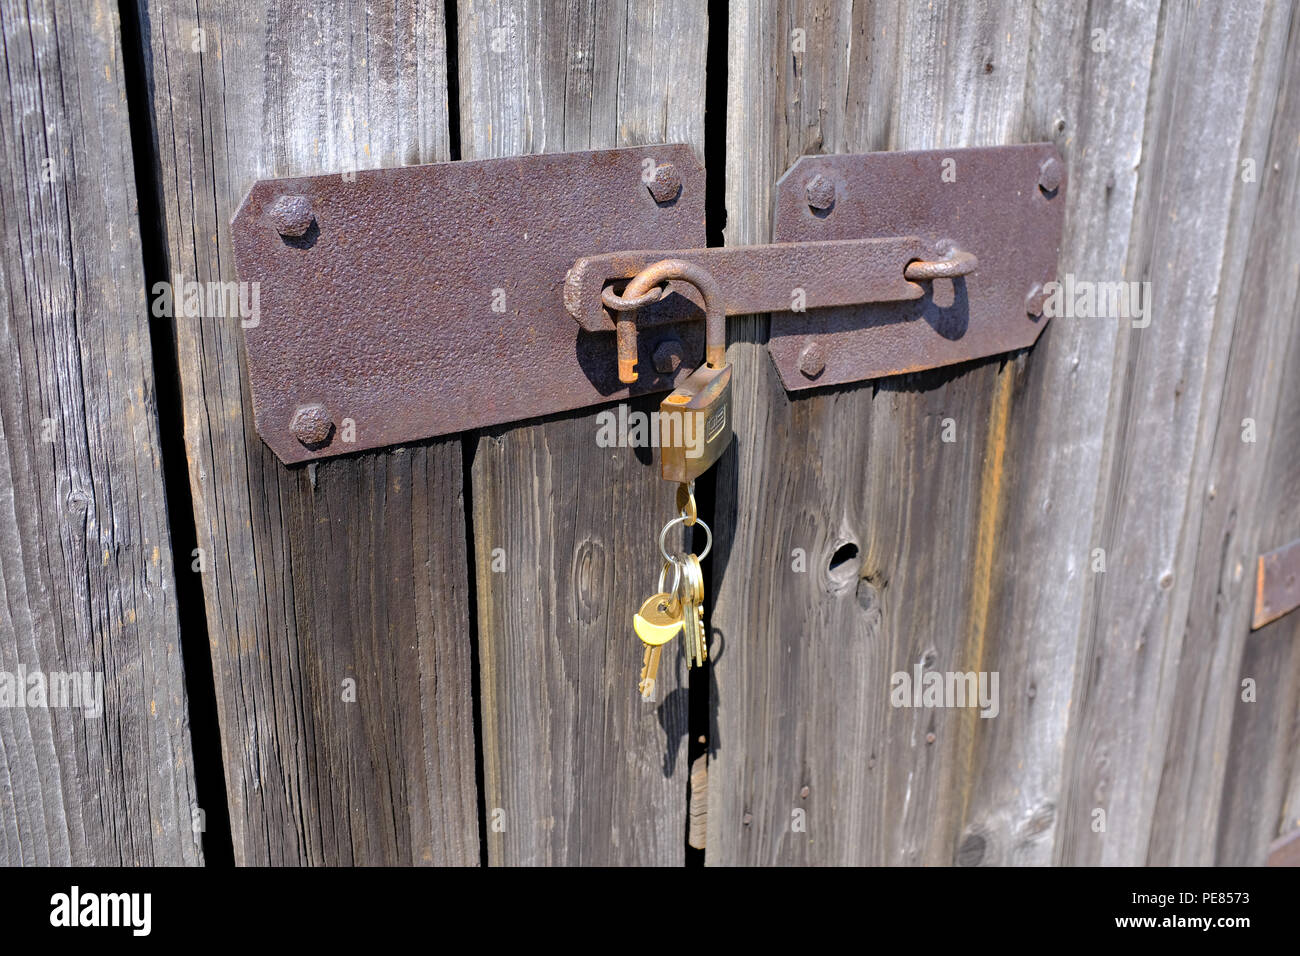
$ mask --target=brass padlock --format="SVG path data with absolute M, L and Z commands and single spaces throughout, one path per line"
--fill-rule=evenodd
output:
M 704 473 L 720 458 L 732 440 L 731 385 L 731 367 L 726 363 L 725 312 L 721 289 L 709 272 L 697 264 L 683 260 L 666 259 L 648 266 L 629 281 L 622 298 L 629 300 L 643 299 L 659 284 L 671 279 L 680 279 L 697 287 L 704 301 L 706 317 L 706 364 L 696 369 L 661 402 L 659 413 L 659 437 L 662 477 L 678 483 L 690 482 Z M 619 316 L 620 377 L 625 381 L 635 381 L 636 342 L 634 313 L 628 312 Z
M 698 368 L 677 386 L 661 403 L 659 415 L 661 471 L 664 479 L 681 483 L 693 481 L 715 464 L 732 440 L 731 393 L 731 366 L 714 369 L 706 365 Z

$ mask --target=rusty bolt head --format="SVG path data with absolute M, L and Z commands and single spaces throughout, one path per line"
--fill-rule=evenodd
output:
M 298 406 L 293 416 L 290 426 L 291 433 L 305 446 L 310 448 L 327 445 L 332 438 L 334 431 L 334 422 L 325 407 L 318 403 Z
M 682 187 L 682 183 L 680 175 L 673 164 L 663 164 L 656 167 L 653 180 L 646 184 L 652 196 L 657 203 L 669 202 L 677 197 Z
M 834 204 L 836 195 L 835 184 L 822 174 L 815 174 L 806 185 L 806 194 L 808 205 L 813 209 L 821 211 L 830 209 Z
M 280 235 L 289 238 L 300 238 L 307 232 L 313 220 L 311 202 L 308 197 L 297 195 L 281 195 L 267 208 L 267 214 Z
M 1043 314 L 1045 303 L 1048 296 L 1044 290 L 1042 285 L 1036 283 L 1031 289 L 1026 297 L 1026 313 L 1033 318 L 1038 318 Z
M 680 341 L 675 338 L 667 338 L 659 342 L 655 350 L 653 360 L 656 370 L 662 374 L 674 374 L 681 365 L 683 358 L 683 349 Z
M 806 799 L 810 794 L 810 788 L 807 786 L 803 786 L 800 791 L 800 798 Z
M 827 351 L 824 345 L 817 342 L 810 342 L 801 352 L 799 360 L 799 367 L 802 374 L 809 379 L 814 379 L 822 373 L 825 367 L 827 359 Z
M 1053 193 L 1060 187 L 1064 172 L 1062 164 L 1058 158 L 1053 156 L 1048 158 L 1040 165 L 1038 185 L 1044 192 Z

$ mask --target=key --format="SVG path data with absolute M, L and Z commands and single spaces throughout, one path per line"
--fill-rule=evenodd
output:
M 660 592 L 645 601 L 639 611 L 634 616 L 634 629 L 642 642 L 648 646 L 659 646 L 671 641 L 683 628 L 683 617 L 680 602 L 675 595 Z
M 644 701 L 654 701 L 658 669 L 663 646 L 673 639 L 683 628 L 683 616 L 680 601 L 672 594 L 661 592 L 648 598 L 634 617 L 634 629 L 641 641 L 646 645 L 638 687 Z
M 703 590 L 703 579 L 698 559 L 694 554 L 681 557 L 680 561 L 683 571 L 678 596 L 683 609 L 684 628 L 688 666 L 702 666 L 706 658 L 702 608 Z
M 690 581 L 690 557 L 684 557 L 681 562 L 681 591 L 677 592 L 681 601 L 682 639 L 685 643 L 686 667 L 697 667 L 699 640 L 695 632 L 695 607 L 693 603 L 695 595 L 694 585 Z
M 707 646 L 706 633 L 704 627 L 704 607 L 705 591 L 702 570 L 698 556 L 691 554 L 689 558 L 690 574 L 694 589 L 692 605 L 696 616 L 697 658 L 698 666 L 702 666 L 707 658 Z
M 662 645 L 652 646 L 647 646 L 645 650 L 638 688 L 644 701 L 653 702 L 656 698 L 656 691 L 657 673 L 662 652 Z
M 694 591 L 690 578 L 689 557 L 683 557 L 681 561 L 683 570 L 678 596 L 683 610 L 683 629 L 684 651 L 688 667 L 696 667 L 697 638 L 695 632 L 696 618 L 692 602 Z

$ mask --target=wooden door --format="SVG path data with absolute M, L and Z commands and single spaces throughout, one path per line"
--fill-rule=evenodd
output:
M 3 89 L 4 327 L 11 372 L 0 383 L 0 539 L 4 551 L 0 667 L 105 671 L 109 720 L 99 725 L 59 711 L 0 711 L 0 860 L 7 862 L 134 862 L 271 864 L 648 865 L 1256 863 L 1298 821 L 1300 673 L 1295 614 L 1251 632 L 1257 555 L 1300 538 L 1298 379 L 1300 19 L 1295 2 L 965 3 L 617 0 L 554 3 L 130 0 L 124 19 L 55 15 L 51 4 L 4 2 L 6 76 Z M 1054 318 L 1033 348 L 943 369 L 790 395 L 767 358 L 768 316 L 729 319 L 736 442 L 700 487 L 701 511 L 718 535 L 707 569 L 711 664 L 699 671 L 668 659 L 655 706 L 633 690 L 641 652 L 628 624 L 659 569 L 653 542 L 674 495 L 647 457 L 596 444 L 598 407 L 289 468 L 256 435 L 239 320 L 151 316 L 155 283 L 235 281 L 230 218 L 258 179 L 551 152 L 685 142 L 706 167 L 711 244 L 770 241 L 775 182 L 800 156 L 1052 141 L 1069 169 L 1060 275 L 1145 285 L 1144 320 Z M 915 669 L 999 675 L 998 712 L 893 705 L 892 676 Z

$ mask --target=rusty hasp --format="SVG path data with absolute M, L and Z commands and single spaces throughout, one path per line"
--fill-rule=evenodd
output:
M 257 431 L 282 460 L 290 464 L 576 409 L 637 394 L 669 390 L 703 360 L 705 324 L 693 321 L 642 339 L 641 378 L 631 389 L 618 380 L 613 336 L 580 329 L 563 309 L 564 275 L 576 258 L 608 249 L 701 246 L 705 240 L 704 171 L 689 146 L 671 145 L 440 164 L 257 182 L 233 219 L 235 261 L 241 280 L 260 283 L 260 323 L 244 330 Z M 680 356 L 675 364 L 654 359 L 669 346 Z
M 931 368 L 1027 347 L 1041 333 L 1046 285 L 1054 278 L 1063 216 L 1064 167 L 1051 144 L 803 158 L 777 184 L 774 243 L 742 247 L 704 248 L 704 172 L 688 146 L 672 145 L 455 163 L 257 182 L 235 216 L 232 230 L 239 278 L 259 284 L 261 321 L 244 331 L 257 430 L 284 462 L 299 462 L 525 419 L 675 387 L 706 362 L 702 289 L 712 291 L 710 368 L 722 367 L 726 315 L 772 313 L 769 350 L 786 389 L 845 383 Z
M 937 268 L 915 264 L 906 275 L 922 284 L 922 296 L 887 304 L 864 294 L 857 306 L 772 313 L 768 348 L 785 388 L 793 390 L 852 382 L 929 369 L 1032 346 L 1046 324 L 1044 287 L 1055 278 L 1064 214 L 1065 170 L 1053 144 L 1042 144 L 960 149 L 802 157 L 778 182 L 773 240 L 779 243 L 820 243 L 830 240 L 909 235 L 951 252 Z
M 939 254 L 916 236 L 712 248 L 636 250 L 585 256 L 574 262 L 565 282 L 565 306 L 587 332 L 614 331 L 615 319 L 607 303 L 620 297 L 607 294 L 657 261 L 668 259 L 686 260 L 702 266 L 718 282 L 725 300 L 725 315 L 749 315 L 785 310 L 802 303 L 809 307 L 826 307 L 872 301 L 903 301 L 922 297 L 924 289 L 904 277 L 907 263 Z M 703 302 L 698 290 L 689 282 L 673 280 L 638 311 L 639 327 L 703 318 Z

